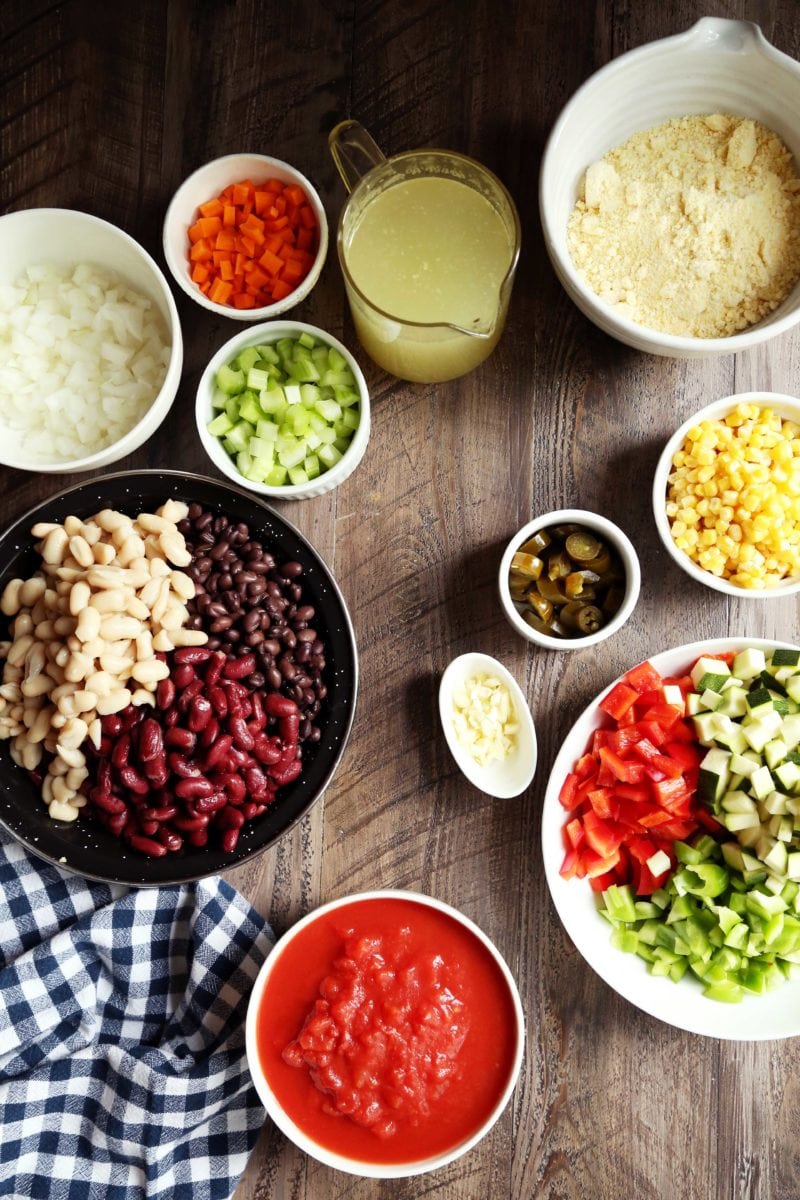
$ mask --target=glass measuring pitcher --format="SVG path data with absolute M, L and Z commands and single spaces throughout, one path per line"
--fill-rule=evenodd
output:
M 483 165 L 459 153 L 434 148 L 410 151 L 386 158 L 360 123 L 350 120 L 338 124 L 328 137 L 332 156 L 350 195 L 342 211 L 338 227 L 337 250 L 356 331 L 364 350 L 386 371 L 404 380 L 433 383 L 452 379 L 471 371 L 489 356 L 502 333 L 520 248 L 520 222 L 514 202 L 503 184 Z

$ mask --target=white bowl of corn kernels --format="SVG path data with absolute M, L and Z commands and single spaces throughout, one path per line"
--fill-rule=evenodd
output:
M 677 565 L 696 581 L 725 594 L 741 598 L 783 597 L 800 591 L 800 400 L 787 395 L 767 392 L 749 392 L 720 399 L 695 413 L 676 430 L 665 446 L 656 468 L 653 486 L 653 507 L 657 530 L 666 549 Z

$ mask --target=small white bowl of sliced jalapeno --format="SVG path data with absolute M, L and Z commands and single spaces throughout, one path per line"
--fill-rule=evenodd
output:
M 542 647 L 561 650 L 584 649 L 610 637 L 628 620 L 636 605 L 640 588 L 640 567 L 634 547 L 621 529 L 607 518 L 585 510 L 567 509 L 547 513 L 532 520 L 520 529 L 508 543 L 501 562 L 498 581 L 500 600 L 509 623 L 521 636 Z

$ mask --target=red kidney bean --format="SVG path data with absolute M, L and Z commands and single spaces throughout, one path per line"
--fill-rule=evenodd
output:
M 241 775 L 229 772 L 220 776 L 217 782 L 225 790 L 230 802 L 238 806 L 244 802 L 247 792 L 247 787 L 245 781 Z
M 211 704 L 203 696 L 197 695 L 192 698 L 191 710 L 189 710 L 188 723 L 189 729 L 193 732 L 197 733 L 204 729 L 211 717 L 212 711 Z
M 180 665 L 190 665 L 194 666 L 207 661 L 211 656 L 211 651 L 204 647 L 182 647 L 174 652 L 174 661 Z
M 131 740 L 128 733 L 122 733 L 114 745 L 111 757 L 112 764 L 118 768 L 124 767 L 128 762 L 131 744 Z
M 177 814 L 178 810 L 175 805 L 161 807 L 141 807 L 138 812 L 139 817 L 143 820 L 161 823 L 169 821 Z
M 267 789 L 267 778 L 259 766 L 251 766 L 246 769 L 244 775 L 248 795 L 255 800 L 263 799 Z
M 221 846 L 224 853 L 232 853 L 238 842 L 240 834 L 240 829 L 227 829 L 222 835 Z
M 178 711 L 182 713 L 188 711 L 194 699 L 202 693 L 203 689 L 203 680 L 196 677 L 180 692 L 177 702 Z
M 140 729 L 137 748 L 139 759 L 143 762 L 149 762 L 162 756 L 164 749 L 163 737 L 160 725 L 154 718 L 148 718 L 143 721 Z
M 285 742 L 297 744 L 299 736 L 299 731 L 300 721 L 299 712 L 296 710 L 295 712 L 280 718 L 278 724 L 280 735 Z
M 215 767 L 225 758 L 233 743 L 233 737 L 229 734 L 222 734 L 209 749 L 203 761 L 203 770 L 208 771 Z
M 219 813 L 216 819 L 217 827 L 223 829 L 241 829 L 245 822 L 243 810 L 229 807 Z
M 90 790 L 89 797 L 95 806 L 105 812 L 112 815 L 117 815 L 127 810 L 126 802 L 122 799 L 102 791 L 98 786 Z
M 189 834 L 200 831 L 205 831 L 209 822 L 209 815 L 199 813 L 193 816 L 178 816 L 172 819 L 171 824 L 180 830 Z
M 163 827 L 160 827 L 157 835 L 159 840 L 166 848 L 170 852 L 175 853 L 181 849 L 183 845 L 183 840 L 178 833 Z
M 126 806 L 120 813 L 109 816 L 105 822 L 106 828 L 115 836 L 120 836 L 125 829 L 129 822 L 129 814 Z
M 268 737 L 265 733 L 260 733 L 255 737 L 253 752 L 256 758 L 263 764 L 273 764 L 278 763 L 281 757 L 281 747 L 278 739 Z
M 229 719 L 228 726 L 233 737 L 234 742 L 239 749 L 246 751 L 252 750 L 254 746 L 254 738 L 247 726 L 246 722 L 242 716 L 234 716 Z
M 229 704 L 227 695 L 223 688 L 215 685 L 208 689 L 208 696 L 211 703 L 218 718 L 223 719 L 227 716 L 229 709 Z
M 168 847 L 161 842 L 149 837 L 136 834 L 128 834 L 128 840 L 130 845 L 141 853 L 150 857 L 164 857 L 168 852 Z
M 220 729 L 219 722 L 215 716 L 211 716 L 207 724 L 199 735 L 199 741 L 201 746 L 206 749 L 213 745 L 219 735 Z
M 159 759 L 154 761 L 143 764 L 145 774 L 153 789 L 157 789 L 162 788 L 167 782 L 169 777 L 169 773 L 163 754 Z
M 278 718 L 291 716 L 298 713 L 298 706 L 294 701 L 278 692 L 271 692 L 266 695 L 263 702 L 264 708 L 268 715 Z
M 228 659 L 223 668 L 223 675 L 226 679 L 233 680 L 237 680 L 242 679 L 252 673 L 256 666 L 256 657 L 252 654 L 246 654 L 238 659 Z
M 176 775 L 182 778 L 195 778 L 201 776 L 201 770 L 198 764 L 176 752 L 173 752 L 168 755 L 168 764 L 171 771 Z
M 176 668 L 172 675 L 176 688 L 182 691 L 197 678 L 196 672 L 191 665 L 184 663 Z
M 156 691 L 156 705 L 162 711 L 171 708 L 174 702 L 175 696 L 175 684 L 169 677 L 159 681 Z
M 151 820 L 146 820 L 139 818 L 139 831 L 146 836 L 150 837 L 156 834 L 159 829 L 159 823 Z
M 137 795 L 147 795 L 150 790 L 150 786 L 146 779 L 139 774 L 133 766 L 124 766 L 118 771 L 120 782 L 125 788 Z
M 204 677 L 207 687 L 211 688 L 216 685 L 221 675 L 226 659 L 224 653 L 216 652 L 213 656 L 206 669 Z
M 175 791 L 176 795 L 184 799 L 192 799 L 209 796 L 213 794 L 215 790 L 214 784 L 208 779 L 202 776 L 195 778 L 186 778 L 179 780 L 175 787 Z
M 195 747 L 197 739 L 196 735 L 189 730 L 177 725 L 167 731 L 164 739 L 167 745 L 177 747 L 187 752 L 191 752 Z
M 207 797 L 200 797 L 195 800 L 195 808 L 198 814 L 210 814 L 226 807 L 229 803 L 228 798 L 224 791 L 218 791 Z
M 285 786 L 295 780 L 301 774 L 303 765 L 301 760 L 297 759 L 284 765 L 280 764 L 274 767 L 269 768 L 269 774 L 270 778 L 277 787 Z

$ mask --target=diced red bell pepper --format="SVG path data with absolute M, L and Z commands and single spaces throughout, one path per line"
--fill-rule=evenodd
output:
M 660 689 L 662 685 L 662 678 L 649 661 L 645 661 L 627 672 L 623 680 L 640 695 L 645 692 Z
M 609 693 L 600 703 L 599 708 L 617 721 L 633 706 L 637 699 L 638 692 L 622 680 L 613 687 Z

